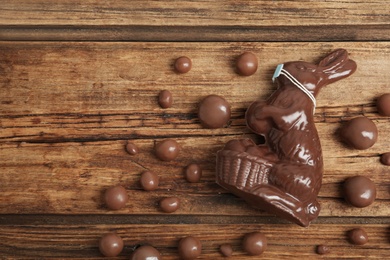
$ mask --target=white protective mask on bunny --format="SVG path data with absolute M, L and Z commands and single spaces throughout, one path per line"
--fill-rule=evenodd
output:
M 288 79 L 297 87 L 302 91 L 310 98 L 314 105 L 313 114 L 315 113 L 316 104 L 316 100 L 313 94 L 308 90 L 294 77 L 287 71 L 283 69 L 284 64 L 278 64 L 276 68 L 272 78 L 273 83 L 278 76 L 283 75 Z

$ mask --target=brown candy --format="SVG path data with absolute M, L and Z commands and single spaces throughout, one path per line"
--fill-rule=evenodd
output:
M 173 98 L 171 92 L 167 90 L 164 90 L 159 93 L 158 102 L 160 106 L 160 107 L 165 108 L 170 108 L 172 106 L 173 102 Z
M 202 100 L 199 105 L 198 117 L 203 127 L 213 129 L 220 128 L 226 125 L 230 119 L 231 113 L 230 105 L 223 97 L 216 95 L 209 95 Z
M 362 116 L 363 117 L 357 117 L 350 120 L 341 128 L 340 135 L 343 141 L 350 145 L 353 148 L 362 150 L 367 149 L 374 145 L 377 139 L 378 133 L 376 125 L 371 120 L 367 118 Z
M 159 204 L 162 211 L 166 213 L 172 213 L 176 211 L 179 207 L 180 206 L 180 202 L 178 198 L 176 197 L 167 197 L 169 198 L 165 198 L 161 200 L 160 200 Z
M 343 193 L 345 200 L 354 206 L 359 208 L 366 207 L 372 204 L 376 197 L 376 187 L 374 183 L 368 178 L 363 176 L 356 176 L 348 178 L 344 183 L 343 186 Z
M 186 260 L 190 260 L 195 259 L 201 254 L 202 246 L 200 241 L 198 238 L 191 236 L 187 236 L 189 237 L 182 238 L 179 242 L 178 248 L 180 259 Z
M 128 200 L 128 196 L 127 192 L 125 188 L 121 186 L 115 186 L 107 189 L 104 194 L 104 201 L 106 205 L 109 209 L 116 210 L 123 208 L 126 204 Z
M 138 153 L 139 151 L 139 149 L 134 143 L 130 142 L 129 142 L 125 145 L 127 146 L 125 147 L 127 152 L 131 155 L 134 155 Z
M 179 73 L 186 73 L 190 71 L 192 67 L 192 63 L 191 59 L 185 56 L 184 56 L 177 58 L 174 64 L 175 70 Z
M 255 256 L 256 255 L 260 255 L 266 250 L 267 246 L 267 241 L 266 236 L 259 232 L 253 232 L 245 235 L 242 245 L 244 251 L 251 255 Z
M 189 164 L 185 169 L 185 177 L 187 181 L 191 183 L 195 183 L 200 181 L 202 175 L 202 171 L 201 167 L 197 164 Z
M 316 253 L 321 255 L 328 254 L 330 251 L 329 247 L 325 245 L 318 245 L 316 249 Z
M 377 99 L 376 104 L 378 111 L 379 114 L 383 116 L 390 116 L 390 93 L 387 93 L 382 95 Z
M 158 159 L 165 161 L 171 161 L 175 159 L 178 155 L 180 150 L 180 146 L 179 145 L 175 140 L 171 139 L 167 139 L 160 142 L 155 145 L 155 153 Z
M 233 252 L 233 250 L 230 244 L 222 244 L 219 249 L 221 253 L 223 256 L 228 257 L 232 256 Z
M 135 250 L 132 254 L 130 258 L 130 260 L 158 260 L 162 259 L 160 252 L 155 248 L 151 246 L 147 245 L 143 245 L 145 246 L 141 246 Z
M 257 71 L 258 65 L 258 61 L 256 55 L 250 52 L 245 52 L 239 56 L 236 63 L 237 70 L 238 74 L 242 75 L 243 76 L 248 76 L 252 75 Z
M 354 229 L 349 231 L 348 234 L 348 238 L 351 243 L 357 245 L 363 245 L 367 243 L 368 241 L 368 236 L 364 229 L 360 228 L 356 228 Z
M 381 163 L 385 165 L 390 166 L 390 152 L 386 152 L 388 153 L 385 153 L 381 155 L 381 160 L 380 158 Z
M 123 249 L 124 244 L 122 238 L 117 235 L 118 234 L 112 233 L 108 233 L 104 235 L 100 238 L 99 245 L 99 249 L 101 253 L 105 256 L 110 257 L 114 257 L 119 255 Z
M 157 174 L 153 172 L 147 171 L 146 171 L 141 174 L 140 183 L 142 188 L 146 191 L 150 191 L 155 190 L 158 188 L 159 182 L 159 178 Z

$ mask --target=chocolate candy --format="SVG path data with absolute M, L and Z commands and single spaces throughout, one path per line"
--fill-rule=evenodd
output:
M 376 187 L 374 183 L 368 178 L 363 176 L 356 176 L 348 178 L 344 183 L 343 186 L 343 193 L 345 200 L 354 206 L 359 208 L 366 207 L 372 204 L 376 197 Z
M 180 259 L 186 260 L 190 260 L 195 259 L 201 254 L 202 246 L 200 241 L 198 238 L 191 236 L 187 236 L 189 237 L 182 238 L 179 242 L 178 248 Z
M 390 93 L 387 93 L 382 95 L 377 99 L 376 104 L 378 111 L 379 114 L 385 116 L 390 116 Z
M 357 117 L 350 120 L 342 127 L 341 126 L 340 135 L 343 141 L 348 144 L 352 147 L 356 149 L 362 150 L 370 148 L 376 142 L 378 133 L 376 125 L 369 119 L 363 116 L 361 117 Z
M 127 146 L 125 147 L 127 152 L 131 155 L 134 155 L 138 153 L 139 151 L 139 149 L 134 143 L 130 142 L 129 142 L 125 145 Z
M 228 257 L 232 256 L 233 252 L 233 250 L 230 244 L 222 244 L 219 249 L 221 253 L 223 256 Z
M 321 255 L 328 254 L 330 251 L 329 247 L 324 245 L 318 245 L 316 249 L 316 253 Z
M 368 241 L 368 236 L 364 229 L 360 228 L 356 228 L 354 229 L 349 231 L 348 234 L 348 238 L 351 243 L 357 245 L 363 245 L 367 243 Z
M 239 56 L 236 63 L 237 70 L 238 74 L 245 76 L 249 76 L 254 74 L 257 70 L 258 66 L 258 61 L 256 55 L 250 52 L 245 52 Z
M 178 155 L 180 150 L 180 146 L 179 145 L 175 140 L 171 139 L 167 139 L 160 142 L 155 145 L 155 153 L 158 159 L 165 161 L 171 161 L 175 159 Z
M 159 178 L 157 174 L 153 172 L 147 171 L 146 171 L 141 174 L 140 183 L 142 188 L 146 191 L 150 191 L 155 190 L 158 188 L 159 182 Z
M 190 71 L 192 66 L 192 62 L 191 59 L 185 56 L 183 56 L 178 58 L 177 58 L 174 64 L 175 70 L 179 73 L 186 73 Z
M 161 200 L 160 200 L 159 204 L 162 211 L 167 213 L 171 213 L 176 211 L 179 207 L 180 202 L 178 198 L 176 197 L 167 197 L 169 198 L 165 198 Z
M 381 160 L 380 158 L 381 163 L 385 165 L 390 166 L 390 152 L 386 152 L 388 153 L 385 153 L 381 155 Z
M 125 188 L 121 186 L 115 186 L 107 189 L 104 194 L 104 201 L 106 205 L 109 209 L 116 210 L 123 208 L 126 204 L 128 200 L 128 196 L 127 192 Z
M 122 252 L 124 244 L 122 238 L 117 235 L 118 234 L 112 233 L 108 233 L 104 235 L 100 238 L 99 245 L 99 249 L 101 253 L 105 256 L 109 257 L 113 257 L 117 256 Z
M 188 182 L 192 183 L 199 182 L 200 179 L 202 175 L 202 171 L 201 167 L 197 164 L 189 164 L 185 169 L 185 177 Z
M 167 90 L 164 90 L 159 93 L 158 101 L 159 105 L 163 108 L 170 108 L 172 106 L 173 102 L 173 98 L 171 92 Z
M 243 250 L 249 254 L 250 255 L 257 256 L 255 255 L 260 255 L 266 250 L 267 246 L 267 241 L 266 236 L 259 232 L 253 232 L 245 235 L 245 236 L 242 243 Z
M 161 255 L 159 251 L 153 247 L 149 245 L 143 245 L 136 249 L 132 254 L 130 258 L 130 260 L 158 260 L 162 259 Z
M 273 79 L 277 86 L 276 91 L 266 100 L 260 99 L 252 103 L 247 110 L 245 115 L 247 126 L 255 133 L 265 138 L 266 144 L 248 146 L 243 139 L 230 144 L 224 149 L 217 152 L 216 179 L 218 184 L 243 199 L 255 208 L 263 210 L 303 226 L 307 226 L 319 216 L 320 206 L 317 197 L 321 187 L 323 171 L 323 162 L 321 145 L 314 121 L 314 114 L 316 103 L 316 98 L 322 87 L 351 75 L 356 69 L 356 63 L 348 58 L 348 52 L 343 49 L 337 49 L 326 56 L 317 64 L 300 61 L 293 61 L 278 65 L 274 74 Z
M 229 103 L 222 97 L 217 95 L 209 95 L 202 100 L 199 105 L 198 117 L 203 127 L 213 129 L 220 128 L 226 125 L 230 119 L 231 111 Z

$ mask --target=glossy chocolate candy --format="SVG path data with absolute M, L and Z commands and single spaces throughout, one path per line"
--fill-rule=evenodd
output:
M 239 56 L 236 62 L 237 73 L 243 76 L 248 76 L 252 75 L 257 71 L 258 65 L 258 61 L 256 55 L 251 52 L 245 52 Z
M 190 71 L 192 67 L 192 63 L 191 59 L 186 56 L 182 56 L 176 59 L 174 64 L 175 70 L 179 73 L 186 73 Z
M 171 139 L 167 139 L 160 142 L 155 145 L 155 153 L 157 157 L 161 160 L 166 161 L 171 161 L 175 159 L 179 154 L 180 150 L 180 146 L 179 145 L 175 140 Z
M 217 153 L 217 183 L 228 190 L 247 201 L 253 207 L 264 210 L 303 226 L 308 226 L 318 215 L 320 211 L 320 206 L 317 200 L 317 196 L 321 187 L 323 170 L 323 163 L 321 145 L 314 122 L 314 115 L 316 102 L 315 98 L 322 87 L 351 75 L 356 69 L 356 63 L 348 58 L 348 52 L 343 49 L 337 49 L 326 56 L 317 65 L 301 61 L 288 62 L 278 67 L 273 79 L 279 88 L 266 100 L 259 100 L 252 103 L 246 111 L 246 118 L 247 126 L 254 132 L 265 137 L 267 144 L 254 147 L 249 150 L 245 140 L 240 140 L 235 144 L 230 143 Z
M 379 114 L 383 116 L 390 116 L 390 93 L 387 93 L 382 95 L 377 99 L 376 104 L 378 111 Z
M 104 235 L 100 238 L 99 245 L 99 249 L 101 253 L 105 256 L 109 257 L 113 257 L 117 256 L 122 252 L 124 244 L 122 238 L 117 235 L 118 234 L 112 233 L 108 233 Z
M 149 245 L 145 245 L 138 247 L 132 254 L 131 253 L 130 260 L 161 260 L 162 258 L 162 257 L 159 251 L 155 248 Z
M 186 167 L 184 172 L 186 180 L 191 183 L 194 183 L 199 182 L 202 176 L 202 171 L 201 167 L 197 164 L 193 164 L 195 163 L 191 164 Z
M 202 100 L 199 105 L 198 113 L 198 117 L 203 127 L 213 129 L 220 128 L 226 126 L 230 119 L 231 113 L 231 109 L 229 104 L 223 97 L 216 95 L 209 95 Z
M 114 186 L 107 189 L 104 194 L 104 200 L 107 207 L 112 210 L 118 210 L 124 208 L 128 200 L 128 196 L 127 192 L 125 188 L 119 185 L 118 186 Z
M 173 102 L 173 97 L 170 91 L 168 90 L 164 90 L 160 92 L 158 98 L 158 102 L 161 108 L 170 108 L 172 106 Z
M 140 183 L 141 187 L 146 191 L 152 191 L 157 189 L 159 184 L 159 176 L 155 173 L 150 171 L 146 171 L 141 174 Z
M 357 245 L 363 245 L 367 243 L 368 241 L 368 236 L 364 229 L 360 228 L 356 228 L 351 230 L 348 232 L 348 238 L 350 242 L 351 243 Z
M 264 234 L 263 234 L 259 232 L 251 232 L 253 233 L 246 234 L 243 240 L 242 245 L 244 251 L 251 255 L 255 256 L 260 255 L 266 250 L 267 246 L 267 240 Z
M 376 188 L 375 183 L 368 178 L 364 176 L 356 176 L 348 178 L 344 183 L 343 186 L 343 193 L 345 200 L 355 207 L 363 208 L 368 206 L 372 204 L 376 198 Z
M 341 127 L 340 134 L 342 140 L 353 148 L 361 150 L 367 149 L 374 145 L 377 140 L 378 132 L 377 128 L 374 122 L 364 116 L 360 116 L 350 120 Z
M 182 238 L 179 242 L 178 248 L 180 259 L 186 260 L 190 260 L 195 259 L 199 256 L 200 256 L 202 249 L 202 245 L 199 239 L 195 237 L 191 236 L 187 236 L 189 237 Z

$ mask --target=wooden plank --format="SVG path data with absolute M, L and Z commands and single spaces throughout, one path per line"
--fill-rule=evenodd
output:
M 174 39 L 178 41 L 244 41 L 305 41 L 314 40 L 318 41 L 353 40 L 389 40 L 389 34 L 390 8 L 386 0 L 366 1 L 362 0 L 348 1 L 335 0 L 329 1 L 306 0 L 302 1 L 222 1 L 128 1 L 124 0 L 112 1 L 86 1 L 82 3 L 77 0 L 68 1 L 64 0 L 54 2 L 46 0 L 33 1 L 24 0 L 4 1 L 0 7 L 0 40 L 129 40 L 170 41 Z
M 337 225 L 313 225 L 306 229 L 289 224 L 279 224 L 265 225 L 261 224 L 209 225 L 200 224 L 196 225 L 106 225 L 71 225 L 67 226 L 57 225 L 27 225 L 1 226 L 0 239 L 1 237 L 0 251 L 3 257 L 34 258 L 41 257 L 70 258 L 96 258 L 100 256 L 97 246 L 98 241 L 102 234 L 113 230 L 124 239 L 125 249 L 118 259 L 127 259 L 134 246 L 147 243 L 156 247 L 162 254 L 165 259 L 178 259 L 177 246 L 179 239 L 190 234 L 198 237 L 202 244 L 202 256 L 198 259 L 223 259 L 218 250 L 219 245 L 223 243 L 230 243 L 234 250 L 234 259 L 248 259 L 248 255 L 241 249 L 241 242 L 244 235 L 249 232 L 258 231 L 264 233 L 268 240 L 268 249 L 262 254 L 261 259 L 297 259 L 298 256 L 313 259 L 320 258 L 315 252 L 316 245 L 323 244 L 329 246 L 330 252 L 326 257 L 330 259 L 363 258 L 368 258 L 372 257 L 386 259 L 390 248 L 388 241 L 390 232 L 388 225 L 372 224 L 365 224 L 364 228 L 368 235 L 369 241 L 366 245 L 360 246 L 351 245 L 347 239 L 347 231 L 360 226 L 355 224 Z
M 155 203 L 162 197 L 177 193 L 184 200 L 179 214 L 215 214 L 207 209 L 211 204 L 220 215 L 252 214 L 261 216 L 265 213 L 250 209 L 238 199 L 227 194 L 214 183 L 215 154 L 229 139 L 252 136 L 245 126 L 244 117 L 245 108 L 257 97 L 267 97 L 273 88 L 269 80 L 276 63 L 295 59 L 314 60 L 330 50 L 342 46 L 346 47 L 359 65 L 359 70 L 352 77 L 325 88 L 320 95 L 316 117 L 317 127 L 322 141 L 326 171 L 320 197 L 323 205 L 322 216 L 388 216 L 390 212 L 388 188 L 390 181 L 386 166 L 379 164 L 379 155 L 388 150 L 387 137 L 390 130 L 389 118 L 378 116 L 373 103 L 376 96 L 387 91 L 390 79 L 387 69 L 389 62 L 389 46 L 387 42 L 371 43 L 306 43 L 302 44 L 268 43 L 90 43 L 2 43 L 1 48 L 1 116 L 0 151 L 2 178 L 0 199 L 6 206 L 1 209 L 1 213 L 31 213 L 96 214 L 108 212 L 101 204 L 101 194 L 108 186 L 120 183 L 126 186 L 134 201 L 119 214 L 159 214 Z M 361 151 L 348 149 L 335 138 L 334 134 L 343 121 L 358 115 L 365 115 L 374 120 L 379 128 L 379 141 L 370 150 Z M 228 128 L 214 130 L 202 129 L 196 117 L 196 107 L 201 97 L 213 93 L 227 97 L 233 108 L 232 122 Z M 369 175 L 378 186 L 378 202 L 364 210 L 351 208 L 341 201 L 340 184 L 345 178 L 358 174 Z M 167 137 L 176 138 L 184 150 L 176 161 L 162 164 L 153 155 L 154 142 Z M 240 77 L 234 73 L 234 57 L 245 50 L 255 51 L 261 62 L 259 70 L 253 77 Z M 157 171 L 163 179 L 159 191 L 152 193 L 141 192 L 137 183 L 140 173 L 146 169 Z M 194 161 L 200 163 L 205 170 L 202 184 L 189 185 L 182 177 L 182 168 Z M 193 70 L 184 75 L 174 74 L 171 63 L 178 55 L 190 55 L 194 63 Z M 156 102 L 157 93 L 164 88 L 174 92 L 175 104 L 173 108 L 166 110 L 159 108 Z M 123 147 L 129 138 L 137 144 L 142 152 L 134 158 L 126 154 Z M 306 52 L 295 55 L 303 47 Z

